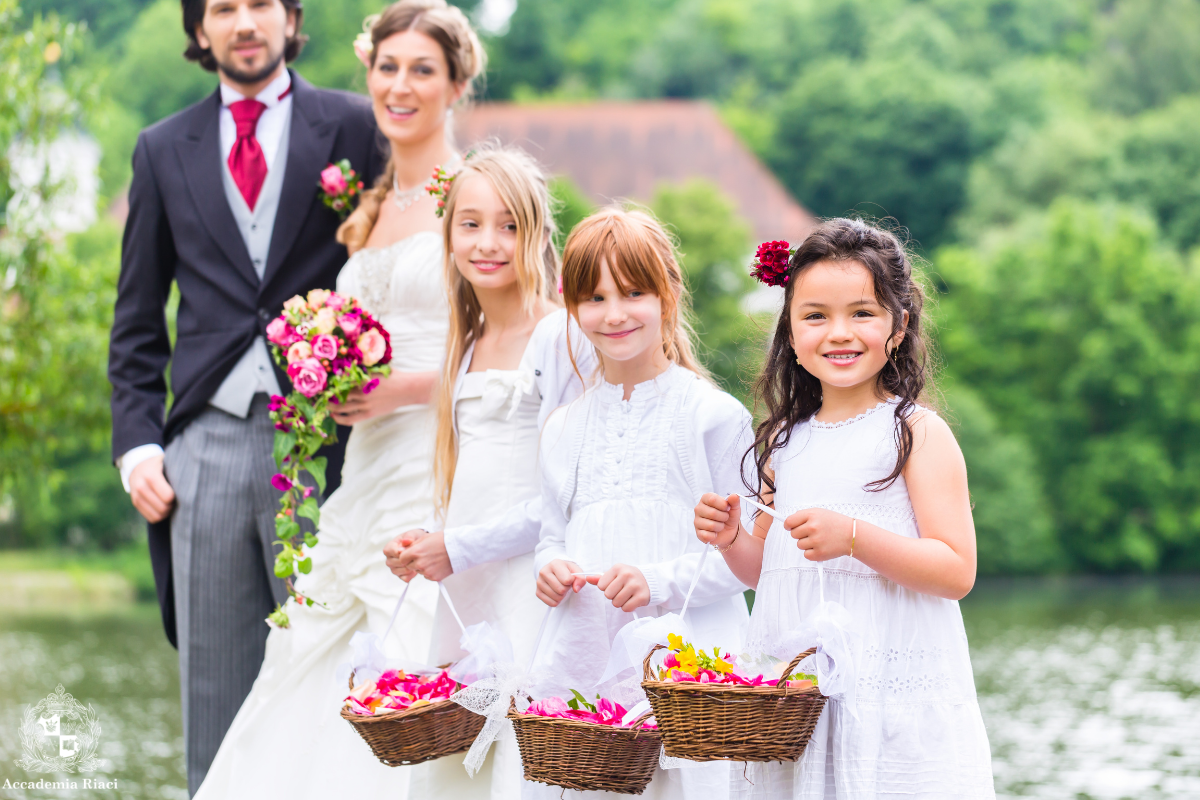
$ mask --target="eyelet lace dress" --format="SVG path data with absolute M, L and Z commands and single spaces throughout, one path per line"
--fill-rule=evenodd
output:
M 431 405 L 408 406 L 355 425 L 348 440 L 341 485 L 323 504 L 318 545 L 310 550 L 314 569 L 296 582 L 297 591 L 323 604 L 304 608 L 288 600 L 289 628 L 270 632 L 261 672 L 223 742 L 197 798 L 247 798 L 287 797 L 296 800 L 351 796 L 403 800 L 408 795 L 409 769 L 383 766 L 338 711 L 348 688 L 338 666 L 351 660 L 350 637 L 359 630 L 382 634 L 404 585 L 386 567 L 381 549 L 398 533 L 418 527 L 431 512 L 430 474 L 435 420 Z M 441 369 L 448 322 L 440 233 L 422 232 L 385 247 L 360 250 L 344 266 L 338 278 L 338 292 L 356 297 L 388 330 L 393 351 L 393 371 L 429 371 Z M 437 587 L 417 577 L 384 647 L 389 661 L 424 662 L 428 654 Z
M 994 797 L 989 745 L 976 697 L 965 631 L 958 603 L 901 587 L 847 555 L 824 563 L 824 597 L 847 608 L 864 645 L 856 689 L 857 719 L 838 701 L 829 701 L 807 750 L 797 764 L 757 764 L 733 777 L 737 797 L 807 800 L 893 798 L 933 800 Z M 786 515 L 808 508 L 822 508 L 859 519 L 905 537 L 918 538 L 920 534 L 903 475 L 883 491 L 867 491 L 866 485 L 891 473 L 897 452 L 894 435 L 896 401 L 886 402 L 849 421 L 827 424 L 812 420 L 796 425 L 787 444 L 773 455 L 776 484 L 775 507 Z M 769 530 L 749 633 L 749 651 L 763 651 L 777 637 L 797 627 L 821 600 L 817 563 L 806 560 L 779 520 Z

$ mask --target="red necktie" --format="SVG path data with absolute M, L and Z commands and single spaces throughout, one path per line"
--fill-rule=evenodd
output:
M 254 99 L 246 99 L 229 104 L 229 107 L 236 125 L 236 139 L 228 158 L 228 165 L 234 181 L 250 209 L 253 210 L 268 172 L 268 168 L 262 149 L 255 136 L 257 122 L 268 106 Z

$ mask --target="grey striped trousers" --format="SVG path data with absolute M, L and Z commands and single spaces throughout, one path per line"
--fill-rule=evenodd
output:
M 257 676 L 263 660 L 268 632 L 264 619 L 287 596 L 284 583 L 273 575 L 274 516 L 278 509 L 279 493 L 268 482 L 275 471 L 272 454 L 274 430 L 268 415 L 266 395 L 256 395 L 248 419 L 240 419 L 210 406 L 167 446 L 163 468 L 178 497 L 171 524 L 172 550 L 186 761 L 190 796 L 198 790 L 228 729 Z

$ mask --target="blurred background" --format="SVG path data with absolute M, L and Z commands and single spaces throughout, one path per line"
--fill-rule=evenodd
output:
M 746 274 L 754 246 L 766 237 L 798 241 L 816 218 L 849 213 L 884 219 L 905 230 L 923 263 L 940 363 L 938 400 L 954 425 L 968 462 L 979 544 L 980 587 L 963 602 L 1001 795 L 1055 798 L 1200 797 L 1200 345 L 1200 0 L 485 0 L 461 3 L 481 27 L 491 63 L 480 103 L 457 119 L 460 144 L 490 135 L 525 146 L 553 170 L 563 230 L 610 198 L 636 198 L 672 226 L 679 238 L 706 360 L 727 389 L 745 400 L 779 301 Z M 165 797 L 182 792 L 173 654 L 159 633 L 143 530 L 110 462 L 106 357 L 132 151 L 138 130 L 212 93 L 217 79 L 184 59 L 178 0 L 0 0 L 0 612 L 0 764 L 13 763 L 18 715 L 61 682 L 102 709 L 112 771 L 133 788 L 111 796 Z M 380 0 L 309 0 L 303 27 L 312 38 L 294 68 L 314 84 L 363 92 L 364 72 L 349 44 Z

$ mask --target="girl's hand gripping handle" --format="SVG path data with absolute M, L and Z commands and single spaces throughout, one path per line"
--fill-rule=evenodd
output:
M 571 573 L 582 573 L 581 568 L 573 562 L 562 559 L 554 559 L 545 565 L 538 573 L 536 593 L 538 598 L 549 606 L 556 607 L 566 595 L 569 590 L 580 591 L 588 582 L 586 578 Z
M 741 497 L 736 494 L 723 497 L 714 493 L 705 493 L 695 508 L 695 524 L 698 540 L 722 550 L 730 546 L 738 535 L 741 525 Z

